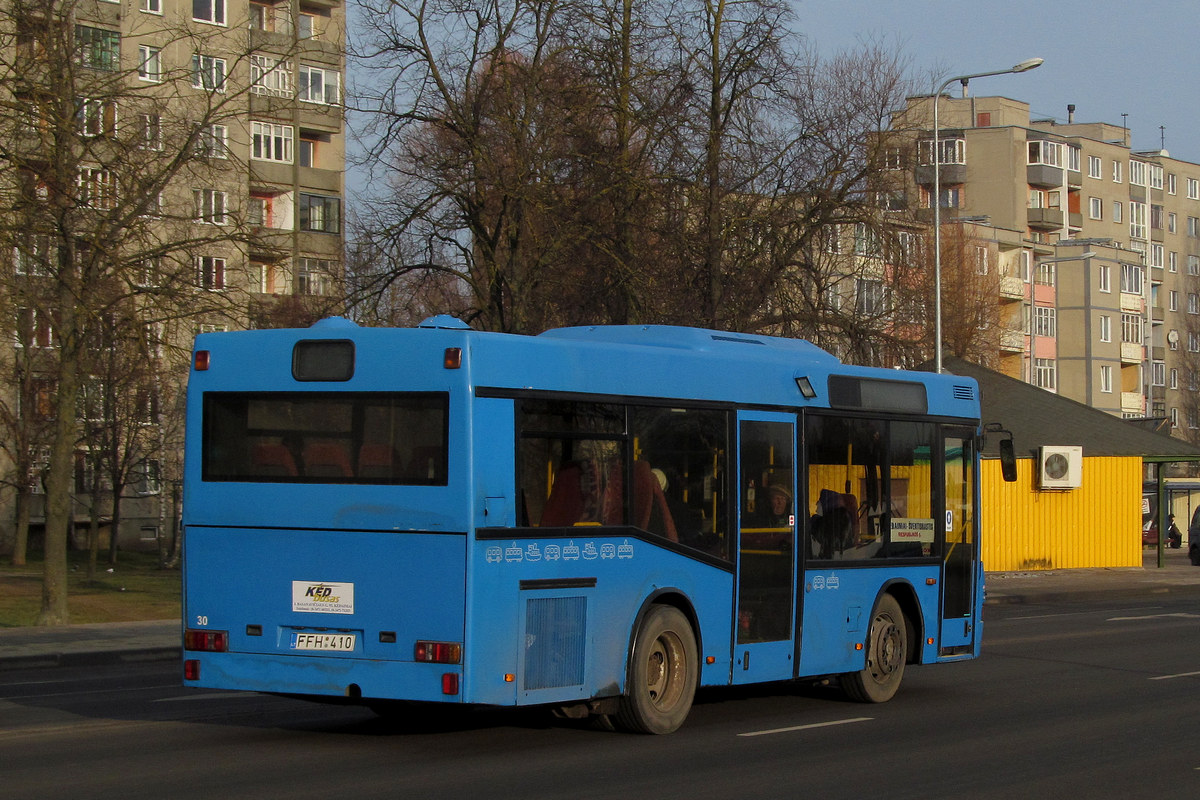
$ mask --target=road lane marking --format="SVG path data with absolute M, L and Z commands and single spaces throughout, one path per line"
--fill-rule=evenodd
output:
M 1189 672 L 1170 675 L 1166 675 L 1150 677 L 1149 680 L 1164 680 L 1178 678 L 1200 676 L 1200 671 L 1192 671 L 1194 672 Z
M 1106 621 L 1132 621 L 1163 618 L 1182 618 L 1189 619 L 1200 618 L 1200 615 L 1186 612 L 1176 612 L 1172 613 L 1167 613 L 1137 616 L 1111 617 Z
M 858 717 L 839 720 L 773 729 L 748 732 L 736 734 L 740 737 L 750 737 L 790 732 L 848 724 L 869 721 L 875 719 L 870 717 Z

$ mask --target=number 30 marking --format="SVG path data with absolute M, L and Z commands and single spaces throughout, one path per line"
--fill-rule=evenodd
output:
M 198 615 L 196 618 L 196 624 L 199 626 L 208 626 L 208 617 L 205 615 Z

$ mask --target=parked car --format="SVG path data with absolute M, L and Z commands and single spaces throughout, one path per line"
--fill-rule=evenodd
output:
M 1158 545 L 1158 529 L 1156 520 L 1151 519 L 1144 522 L 1142 533 L 1142 543 L 1144 547 Z M 1165 546 L 1175 549 L 1179 549 L 1182 544 L 1182 535 L 1178 528 L 1174 523 L 1174 517 L 1170 516 L 1171 523 L 1168 532 L 1168 539 Z

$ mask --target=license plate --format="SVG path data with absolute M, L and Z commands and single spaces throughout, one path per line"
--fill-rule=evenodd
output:
M 344 633 L 301 633 L 297 632 L 292 634 L 291 649 L 298 650 L 337 651 L 344 652 L 355 650 L 356 635 Z

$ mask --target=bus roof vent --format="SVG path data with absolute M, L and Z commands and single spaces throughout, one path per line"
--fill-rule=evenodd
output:
M 443 314 L 430 317 L 419 323 L 418 328 L 443 329 L 470 330 L 470 325 L 450 315 Z
M 968 385 L 956 385 L 953 386 L 952 392 L 954 399 L 961 400 L 966 400 L 970 401 L 975 399 L 975 394 L 973 388 Z
M 355 328 L 360 327 L 354 322 L 346 318 L 334 316 L 321 319 L 311 325 L 310 328 L 338 329 Z

